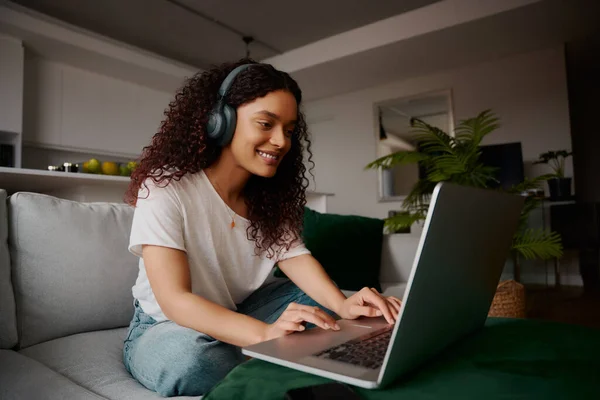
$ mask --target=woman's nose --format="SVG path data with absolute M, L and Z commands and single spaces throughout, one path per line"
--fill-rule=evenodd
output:
M 283 129 L 284 128 L 278 128 L 273 130 L 271 136 L 270 140 L 271 144 L 277 147 L 281 148 L 285 146 L 286 142 L 286 135 Z

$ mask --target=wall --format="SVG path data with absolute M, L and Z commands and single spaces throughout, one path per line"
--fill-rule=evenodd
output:
M 312 134 L 315 166 L 315 180 L 312 184 L 315 190 L 334 193 L 328 203 L 328 211 L 334 213 L 363 215 L 380 218 L 387 217 L 389 210 L 401 209 L 401 202 L 377 202 L 376 171 L 365 171 L 363 167 L 376 158 L 376 134 L 377 124 L 374 103 L 417 94 L 452 89 L 455 122 L 472 117 L 486 109 L 491 109 L 500 117 L 501 127 L 487 138 L 484 144 L 520 141 L 522 144 L 526 176 L 532 176 L 549 172 L 544 165 L 531 166 L 540 153 L 550 149 L 571 149 L 568 102 L 563 49 L 558 47 L 510 57 L 459 69 L 403 81 L 398 81 L 364 90 L 308 103 L 305 110 Z M 521 279 L 527 282 L 552 283 L 552 263 L 531 266 L 524 263 Z M 569 254 L 563 265 L 563 284 L 581 284 L 575 260 Z M 566 176 L 573 176 L 572 164 L 570 159 L 566 167 Z M 416 226 L 412 234 L 419 235 L 420 227 Z
M 330 211 L 345 214 L 351 213 L 376 217 L 386 217 L 388 210 L 400 207 L 400 203 L 378 203 L 377 197 L 376 171 L 364 171 L 364 166 L 376 158 L 376 137 L 377 121 L 373 103 L 433 91 L 452 89 L 455 121 L 471 117 L 490 107 L 500 118 L 502 127 L 488 137 L 484 144 L 521 141 L 526 168 L 526 174 L 530 176 L 547 171 L 544 166 L 531 166 L 531 162 L 543 151 L 571 147 L 563 48 L 553 48 L 441 73 L 403 81 L 398 81 L 364 90 L 311 102 L 305 105 L 305 110 L 313 138 L 316 190 L 336 194 L 329 200 Z M 569 160 L 566 170 L 566 175 L 572 175 L 572 164 Z
M 37 57 L 27 52 L 25 64 L 23 140 L 28 147 L 38 147 L 125 157 L 138 155 L 157 130 L 173 93 L 162 92 L 133 83 L 116 79 Z M 32 158 L 25 155 L 26 160 Z
M 5 36 L 0 36 L 0 130 L 18 133 L 22 132 L 22 103 L 23 69 L 23 47 L 20 40 Z
M 0 35 L 0 143 L 13 146 L 13 165 L 19 166 L 21 162 L 20 151 L 21 153 L 21 139 L 23 111 L 23 74 L 24 52 L 22 42 L 18 39 L 3 35 Z

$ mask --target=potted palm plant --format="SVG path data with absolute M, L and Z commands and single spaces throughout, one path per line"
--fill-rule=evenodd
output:
M 482 188 L 488 188 L 490 184 L 497 181 L 495 175 L 496 169 L 485 165 L 480 160 L 480 145 L 484 137 L 491 133 L 499 127 L 498 120 L 488 109 L 475 117 L 461 121 L 455 129 L 454 136 L 449 135 L 445 132 L 418 119 L 412 119 L 413 139 L 419 144 L 416 151 L 401 151 L 379 158 L 367 165 L 366 169 L 391 168 L 397 164 L 420 163 L 425 169 L 425 176 L 417 181 L 401 206 L 406 212 L 397 214 L 385 220 L 386 229 L 390 232 L 405 229 L 426 218 L 430 198 L 436 184 L 443 181 Z M 562 256 L 562 247 L 560 236 L 554 232 L 548 232 L 541 228 L 532 229 L 527 226 L 528 216 L 542 201 L 535 196 L 527 196 L 521 217 L 519 227 L 513 239 L 512 248 L 513 258 L 517 267 L 519 256 L 529 259 L 548 259 Z M 533 189 L 538 189 L 542 182 L 554 176 L 549 174 L 540 176 L 534 179 L 527 179 L 508 190 L 513 193 L 523 193 Z
M 572 178 L 564 176 L 565 162 L 566 158 L 572 156 L 572 152 L 565 150 L 560 150 L 556 151 L 550 151 L 540 154 L 538 160 L 533 163 L 536 164 L 548 164 L 552 169 L 554 173 L 553 173 L 551 178 L 547 180 L 550 196 L 550 200 L 565 200 L 571 198 L 571 184 Z

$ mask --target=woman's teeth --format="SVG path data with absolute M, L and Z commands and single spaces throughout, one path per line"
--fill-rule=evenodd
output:
M 275 156 L 261 151 L 257 151 L 260 156 L 271 159 L 276 160 L 278 159 L 278 156 Z

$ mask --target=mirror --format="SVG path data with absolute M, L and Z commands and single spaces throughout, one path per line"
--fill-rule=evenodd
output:
M 441 129 L 453 136 L 453 119 L 451 90 L 445 90 L 381 102 L 375 105 L 376 121 L 376 128 L 377 158 L 385 156 L 399 151 L 410 150 L 416 150 L 417 144 L 412 137 L 411 119 L 416 118 Z M 378 173 L 379 201 L 401 201 L 409 194 L 411 189 L 419 178 L 419 168 L 417 164 L 397 165 L 390 169 L 380 169 Z

